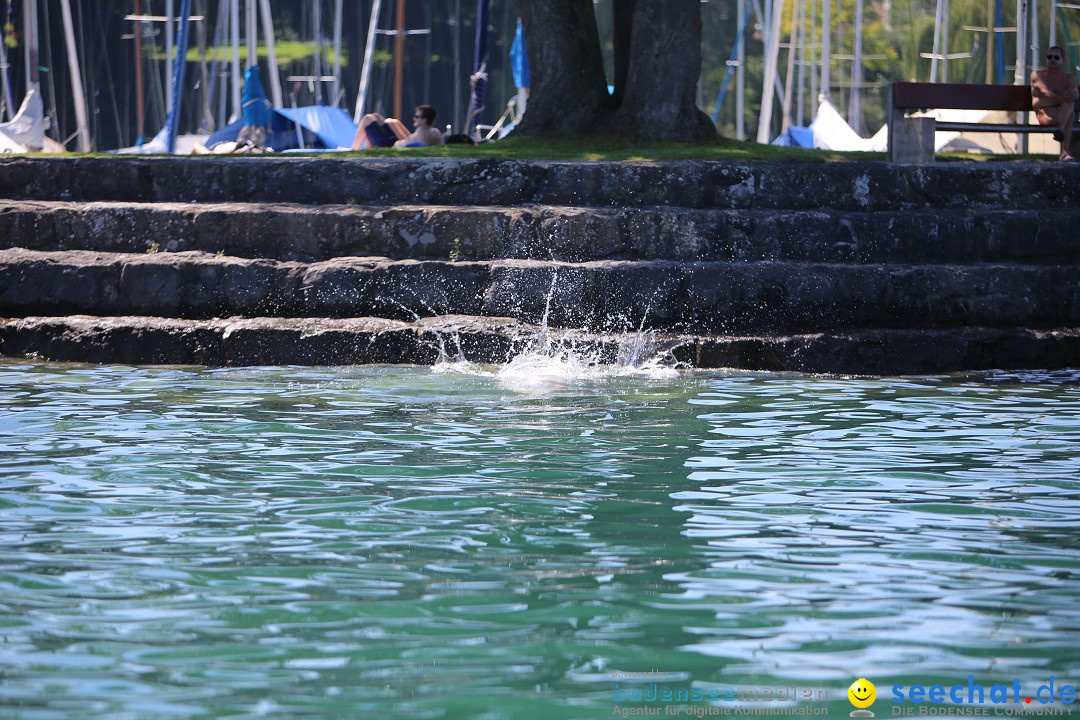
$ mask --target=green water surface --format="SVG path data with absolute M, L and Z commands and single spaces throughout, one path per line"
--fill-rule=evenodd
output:
M 21 719 L 158 718 L 603 718 L 630 707 L 689 717 L 693 708 L 778 708 L 779 718 L 810 708 L 847 718 L 847 686 L 861 676 L 877 684 L 876 717 L 892 716 L 891 685 L 1022 682 L 1026 694 L 1047 682 L 1080 684 L 1080 372 L 885 379 L 703 372 L 594 376 L 520 388 L 492 376 L 407 367 L 216 369 L 86 366 L 0 361 L 0 717 Z M 738 692 L 740 701 L 621 703 L 627 692 L 726 692 Z M 794 703 L 765 698 L 758 690 L 814 689 L 818 699 Z

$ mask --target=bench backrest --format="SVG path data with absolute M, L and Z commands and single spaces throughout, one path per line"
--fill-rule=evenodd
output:
M 899 82 L 892 85 L 892 104 L 895 109 L 960 109 L 983 110 L 1032 111 L 1031 87 L 1027 85 L 980 85 L 972 84 Z

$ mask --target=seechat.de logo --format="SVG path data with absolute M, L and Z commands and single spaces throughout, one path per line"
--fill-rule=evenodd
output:
M 856 709 L 850 713 L 850 717 L 875 717 L 874 713 L 867 709 L 872 705 L 876 698 L 876 688 L 871 682 L 864 678 L 858 678 L 848 689 L 848 696 L 849 700 Z

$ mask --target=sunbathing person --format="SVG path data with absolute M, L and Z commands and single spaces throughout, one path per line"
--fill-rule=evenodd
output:
M 429 105 L 421 105 L 416 108 L 413 119 L 415 131 L 410 134 L 401 122 L 393 118 L 387 118 L 377 113 L 368 114 L 362 118 L 354 139 L 351 149 L 357 150 L 369 147 L 416 147 L 443 144 L 442 133 L 433 126 L 437 113 L 436 109 Z
M 1074 160 L 1070 153 L 1073 125 L 1076 119 L 1075 104 L 1078 99 L 1076 78 L 1063 70 L 1064 52 L 1060 46 L 1054 46 L 1048 49 L 1046 68 L 1034 70 L 1030 75 L 1031 90 L 1036 118 L 1040 125 L 1057 127 L 1053 136 L 1061 142 L 1061 159 L 1065 161 Z

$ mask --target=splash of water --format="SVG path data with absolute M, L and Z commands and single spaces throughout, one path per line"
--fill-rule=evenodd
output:
M 557 270 L 552 277 L 539 330 L 522 351 L 503 366 L 495 375 L 503 385 L 516 390 L 534 391 L 559 388 L 573 383 L 607 377 L 631 375 L 663 376 L 674 374 L 679 366 L 672 352 L 681 342 L 669 343 L 665 348 L 658 348 L 652 333 L 644 327 L 651 307 L 651 300 L 634 336 L 628 340 L 620 337 L 614 364 L 598 344 L 585 345 L 577 341 L 569 334 L 558 336 L 551 331 L 549 321 L 558 275 Z

